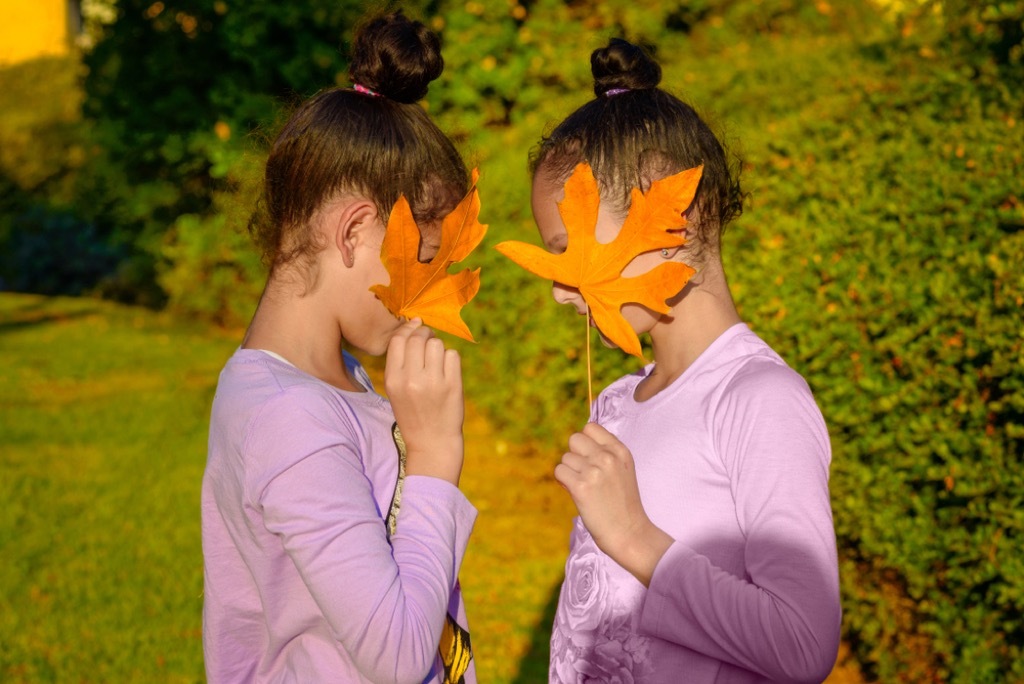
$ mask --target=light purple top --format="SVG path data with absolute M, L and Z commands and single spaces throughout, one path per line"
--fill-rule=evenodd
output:
M 316 379 L 264 352 L 239 348 L 222 371 L 213 404 L 207 466 L 202 486 L 202 529 L 205 570 L 203 639 L 208 682 L 440 682 L 443 668 L 437 650 L 447 612 L 465 628 L 466 618 L 457 575 L 477 512 L 456 487 L 437 478 L 410 476 L 405 479 L 397 528 L 389 543 L 384 524 L 396 486 L 399 457 L 392 435 L 393 415 L 388 400 L 373 392 L 345 392 Z M 346 363 L 369 388 L 363 369 L 346 354 Z M 465 682 L 476 682 L 472 662 Z
M 618 437 L 633 453 L 643 506 L 653 522 L 676 540 L 657 565 L 649 589 L 600 551 L 577 517 L 552 634 L 550 677 L 552 682 L 706 683 L 821 682 L 834 666 L 839 640 L 840 618 L 837 559 L 828 488 L 830 446 L 825 424 L 806 383 L 744 324 L 736 324 L 720 336 L 675 382 L 645 402 L 636 402 L 633 391 L 653 366 L 615 381 L 596 400 L 592 418 Z

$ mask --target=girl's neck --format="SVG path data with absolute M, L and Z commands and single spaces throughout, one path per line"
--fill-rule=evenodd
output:
M 339 325 L 324 307 L 318 290 L 304 294 L 295 284 L 282 282 L 272 276 L 269 280 L 242 343 L 243 348 L 271 351 L 285 358 L 298 369 L 331 385 L 347 391 L 365 391 L 354 378 L 345 365 L 341 349 L 343 341 Z
M 651 331 L 654 365 L 652 371 L 639 385 L 634 396 L 639 401 L 649 399 L 679 378 L 716 339 L 731 327 L 741 321 L 729 291 L 724 272 L 720 264 L 713 263 L 699 273 L 683 291 L 674 304 L 670 313 L 663 316 Z

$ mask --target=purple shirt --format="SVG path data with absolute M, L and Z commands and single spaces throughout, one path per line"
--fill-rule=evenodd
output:
M 729 328 L 672 384 L 647 401 L 636 402 L 633 392 L 652 367 L 614 382 L 596 400 L 593 419 L 618 437 L 633 453 L 643 506 L 653 522 L 676 540 L 656 568 L 648 589 L 603 553 L 577 517 L 552 634 L 550 676 L 552 682 L 722 683 L 787 682 L 821 682 L 834 666 L 839 640 L 840 618 L 837 559 L 828 488 L 830 445 L 825 424 L 806 383 L 743 323 Z
M 373 392 L 346 392 L 324 383 L 263 351 L 238 349 L 222 371 L 213 404 L 207 465 L 202 488 L 202 528 L 205 571 L 203 639 L 208 682 L 440 682 L 443 675 L 438 647 L 447 613 L 466 627 L 465 612 L 457 577 L 477 512 L 456 487 L 437 478 L 410 476 L 405 479 L 395 534 L 389 540 L 384 524 L 396 489 L 400 455 L 392 434 L 394 419 L 388 400 Z M 370 382 L 355 360 L 346 355 L 346 362 L 368 388 Z M 465 682 L 476 682 L 471 662 Z

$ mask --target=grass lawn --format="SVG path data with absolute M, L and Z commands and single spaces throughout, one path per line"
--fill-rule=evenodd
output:
M 0 554 L 5 560 L 0 569 L 0 679 L 10 682 L 71 681 L 202 681 L 200 616 L 202 583 L 198 491 L 204 463 L 206 421 L 218 369 L 235 344 L 226 336 L 141 311 L 86 299 L 53 299 L 5 294 L 0 297 L 0 439 L 4 476 L 0 482 Z
M 93 300 L 0 294 L 0 465 L 0 558 L 0 680 L 7 682 L 202 682 L 203 674 L 201 642 L 202 562 L 199 528 L 199 488 L 205 461 L 208 413 L 219 369 L 238 343 L 239 336 L 146 311 Z M 467 457 L 462 487 L 481 512 L 461 575 L 468 604 L 479 679 L 483 684 L 546 682 L 549 627 L 574 508 L 550 474 L 558 453 L 531 453 L 498 437 L 482 417 L 470 410 L 467 419 Z M 853 668 L 839 668 L 830 683 L 857 683 Z

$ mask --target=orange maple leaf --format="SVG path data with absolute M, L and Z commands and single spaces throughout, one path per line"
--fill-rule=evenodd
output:
M 677 294 L 696 271 L 681 262 L 667 262 L 642 275 L 629 278 L 620 277 L 623 268 L 641 253 L 685 244 L 685 238 L 669 231 L 686 226 L 684 212 L 692 202 L 702 173 L 702 165 L 654 182 L 646 193 L 633 188 L 630 209 L 619 233 L 611 243 L 598 243 L 595 234 L 600 199 L 597 183 L 588 164 L 579 164 L 565 184 L 563 200 L 557 206 L 567 232 L 567 248 L 562 254 L 553 254 L 536 246 L 514 241 L 501 242 L 496 248 L 523 268 L 543 278 L 578 289 L 588 306 L 595 324 L 606 337 L 625 352 L 642 358 L 641 345 L 635 332 L 622 316 L 621 307 L 627 303 L 638 303 L 660 314 L 670 311 L 665 301 Z
M 450 265 L 464 259 L 483 239 L 488 226 L 478 223 L 480 203 L 476 184 L 479 172 L 473 169 L 471 190 L 442 222 L 440 248 L 430 262 L 422 263 L 417 259 L 421 235 L 405 197 L 400 195 L 390 214 L 381 252 L 381 259 L 390 276 L 390 283 L 374 285 L 371 289 L 393 315 L 408 318 L 420 317 L 425 325 L 476 342 L 461 316 L 461 308 L 477 294 L 480 282 L 480 269 L 462 271 L 453 275 L 447 272 Z

